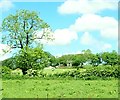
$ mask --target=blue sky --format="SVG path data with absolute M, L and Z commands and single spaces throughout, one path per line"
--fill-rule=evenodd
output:
M 59 56 L 65 54 L 81 53 L 82 50 L 88 49 L 92 50 L 93 53 L 105 51 L 110 51 L 114 50 L 118 51 L 118 20 L 117 22 L 118 16 L 118 9 L 117 4 L 118 4 L 117 0 L 105 0 L 107 1 L 101 0 L 67 0 L 63 2 L 13 2 L 6 0 L 1 0 L 0 3 L 0 9 L 2 9 L 2 20 L 10 14 L 14 14 L 17 10 L 21 9 L 34 10 L 38 12 L 40 12 L 40 17 L 46 22 L 50 25 L 53 31 L 53 35 L 56 39 L 51 43 L 44 43 L 44 50 L 47 51 L 56 56 Z M 12 54 L 8 54 L 1 58 L 6 58 L 8 57 Z M 1 44 L 1 45 L 4 49 L 7 45 Z M 37 33 L 40 34 L 40 32 Z

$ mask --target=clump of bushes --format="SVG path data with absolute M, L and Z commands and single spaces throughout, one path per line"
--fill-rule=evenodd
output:
M 60 73 L 56 73 L 52 75 L 51 74 L 49 75 L 43 73 L 41 74 L 45 77 L 43 78 L 48 77 L 61 78 L 65 78 L 80 79 L 88 80 L 99 79 L 103 79 L 118 78 L 120 75 L 120 69 L 119 71 L 118 66 L 99 66 L 97 67 L 93 67 L 86 69 L 87 70 L 82 72 L 79 70 L 74 70 L 66 72 Z
M 12 78 L 11 77 L 11 71 L 12 71 L 9 67 L 3 66 L 1 66 L 1 77 L 5 79 L 7 78 L 8 79 Z
M 120 69 L 119 71 L 118 66 L 99 66 L 97 67 L 93 67 L 89 69 L 86 70 L 87 73 L 91 73 L 89 74 L 94 76 L 103 78 L 110 77 L 118 78 L 120 75 Z
M 2 75 L 10 75 L 12 70 L 8 67 L 4 66 L 1 66 L 1 69 Z
M 38 76 L 38 72 L 39 71 L 30 69 L 28 70 L 27 71 L 27 75 L 32 77 L 37 76 Z
M 95 67 L 91 67 L 85 69 L 87 70 L 81 72 L 80 68 L 79 70 L 74 70 L 66 71 L 62 73 L 53 73 L 51 74 L 43 73 L 43 71 L 35 70 L 31 69 L 27 70 L 27 74 L 25 75 L 19 76 L 21 75 L 14 77 L 16 76 L 12 77 L 14 76 L 11 76 L 13 79 L 19 78 L 18 79 L 34 78 L 49 79 L 77 79 L 90 80 L 101 79 L 105 79 L 118 78 L 120 75 L 120 69 L 119 71 L 118 66 L 99 66 Z M 4 67 L 2 73 L 10 74 L 11 70 L 8 68 Z M 8 77 L 10 78 L 10 76 Z
M 14 70 L 10 69 L 10 68 L 5 66 L 1 66 L 1 77 L 4 79 L 11 79 L 16 78 L 14 79 L 19 79 L 20 76 L 22 79 L 23 75 L 22 70 L 18 68 Z
M 12 75 L 23 75 L 23 73 L 21 69 L 18 68 L 12 71 L 11 72 Z

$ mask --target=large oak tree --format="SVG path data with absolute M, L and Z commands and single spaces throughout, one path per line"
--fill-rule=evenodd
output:
M 18 54 L 13 58 L 16 58 L 10 61 L 15 63 L 13 65 L 22 69 L 23 73 L 24 75 L 29 68 L 35 69 L 44 69 L 42 68 L 47 67 L 47 62 L 48 60 L 45 54 L 42 49 L 37 47 L 38 48 L 30 48 L 33 47 L 37 44 L 33 43 L 37 40 L 41 40 L 42 39 L 46 40 L 50 40 L 52 39 L 51 31 L 50 26 L 39 17 L 39 13 L 35 12 L 37 11 L 22 10 L 18 10 L 15 14 L 12 14 L 8 16 L 5 18 L 4 19 L 2 23 L 2 37 L 3 35 L 2 41 L 3 43 L 8 45 L 9 47 L 10 45 L 10 49 L 19 48 L 20 48 L 20 50 Z M 39 35 L 36 33 L 39 32 Z
M 18 10 L 17 12 L 16 10 L 16 14 L 12 14 L 8 16 L 3 20 L 2 25 L 2 30 L 4 34 L 2 34 L 3 36 L 2 41 L 5 45 L 6 44 L 12 48 L 21 48 L 21 49 L 25 47 L 25 46 L 29 46 L 29 47 L 33 45 L 34 40 L 38 39 L 42 40 L 40 39 L 52 39 L 49 37 L 51 32 L 50 27 L 50 26 L 39 17 L 39 13 L 35 12 L 37 11 L 22 10 Z M 41 36 L 40 34 L 38 38 L 36 35 L 36 32 L 39 31 L 41 31 Z

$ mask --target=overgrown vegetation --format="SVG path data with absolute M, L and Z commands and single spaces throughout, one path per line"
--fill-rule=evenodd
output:
M 40 76 L 41 73 L 41 77 L 49 77 L 47 76 L 54 77 L 72 77 L 81 78 L 85 77 L 89 79 L 93 79 L 97 77 L 105 78 L 107 77 L 111 77 L 118 78 L 119 74 L 120 76 L 119 72 L 120 72 L 117 65 L 118 63 L 118 56 L 117 52 L 114 51 L 110 52 L 105 52 L 98 54 L 92 54 L 90 50 L 85 50 L 83 54 L 68 55 L 64 55 L 58 58 L 54 57 L 54 56 L 47 52 L 44 52 L 41 47 L 31 48 L 25 47 L 27 48 L 22 49 L 13 57 L 3 61 L 3 67 L 2 69 L 6 70 L 6 67 L 4 69 L 4 66 L 7 66 L 8 69 L 12 70 L 18 68 L 22 69 L 22 71 L 24 75 L 27 74 L 27 70 L 37 70 L 33 72 L 33 76 Z M 56 67 L 57 65 L 57 69 L 66 69 L 64 68 L 78 69 L 74 71 L 69 71 L 62 73 L 57 73 L 53 75 L 47 75 L 46 73 L 42 73 L 42 70 L 46 67 L 50 67 L 48 66 Z M 67 61 L 71 61 L 73 66 L 65 66 L 67 65 Z M 86 71 L 82 72 L 79 71 L 82 69 L 86 69 Z M 54 73 L 55 68 L 52 72 Z M 88 66 L 90 67 L 87 67 Z M 7 71 L 6 72 L 7 74 Z M 35 73 L 37 74 L 34 74 Z
M 114 79 L 112 78 L 118 79 L 120 75 L 120 69 L 119 71 L 118 66 L 113 66 L 115 67 L 109 66 L 103 66 L 93 67 L 89 66 L 89 67 L 83 69 L 83 68 L 78 70 L 76 69 L 63 69 L 65 70 L 60 69 L 56 69 L 53 71 L 50 69 L 38 70 L 34 70 L 30 69 L 28 70 L 26 75 L 23 76 L 14 74 L 10 74 L 10 71 L 12 70 L 5 71 L 7 72 L 3 74 L 3 79 L 18 79 L 16 78 L 21 79 L 28 79 L 26 78 L 31 79 L 31 78 L 34 79 L 43 79 L 41 78 L 46 79 L 77 79 L 88 80 L 103 79 Z M 5 72 L 3 71 L 7 68 L 5 67 L 1 68 L 4 70 L 1 72 Z M 16 76 L 18 77 L 15 77 Z

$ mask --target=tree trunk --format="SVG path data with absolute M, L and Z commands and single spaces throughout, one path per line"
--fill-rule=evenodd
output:
M 19 48 L 23 49 L 23 45 L 21 39 L 20 42 L 21 47 Z
M 28 34 L 27 32 L 26 42 L 26 46 L 28 46 L 29 40 Z

